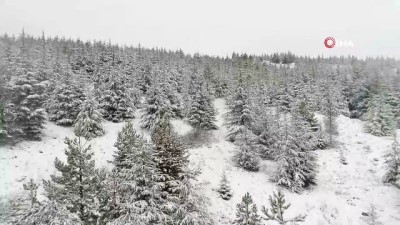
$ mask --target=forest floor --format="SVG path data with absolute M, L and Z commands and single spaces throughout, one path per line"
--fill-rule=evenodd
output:
M 375 204 L 380 222 L 385 225 L 400 225 L 400 189 L 381 183 L 385 170 L 383 154 L 389 150 L 393 141 L 391 137 L 377 137 L 362 132 L 363 121 L 340 116 L 338 119 L 339 129 L 338 143 L 336 148 L 315 151 L 318 156 L 319 171 L 317 177 L 317 185 L 311 187 L 300 194 L 292 193 L 283 188 L 287 201 L 293 204 L 285 215 L 289 218 L 298 214 L 307 214 L 306 221 L 302 224 L 313 225 L 365 225 L 363 212 L 368 212 L 369 204 Z M 268 196 L 280 188 L 269 180 L 275 168 L 275 163 L 267 160 L 262 161 L 260 172 L 248 172 L 234 166 L 231 159 L 236 149 L 234 144 L 225 140 L 227 130 L 224 124 L 223 114 L 227 111 L 226 104 L 223 99 L 216 99 L 214 105 L 218 113 L 217 118 L 218 130 L 212 131 L 206 136 L 201 137 L 206 144 L 195 143 L 189 148 L 191 168 L 199 168 L 201 172 L 197 182 L 202 185 L 204 193 L 210 200 L 209 209 L 218 225 L 231 224 L 235 218 L 236 204 L 240 202 L 243 195 L 247 192 L 251 194 L 259 209 L 263 206 L 269 207 Z M 65 160 L 64 150 L 66 146 L 63 141 L 65 137 L 73 137 L 73 129 L 57 126 L 51 123 L 46 123 L 42 141 L 38 142 L 23 142 L 13 146 L 6 146 L 0 147 L 0 198 L 5 199 L 21 195 L 22 191 L 22 184 L 32 178 L 37 181 L 48 178 L 54 171 L 54 157 Z M 109 167 L 115 150 L 113 145 L 117 138 L 117 134 L 124 124 L 118 123 L 105 122 L 106 135 L 91 141 L 95 160 L 98 167 Z M 233 197 L 228 201 L 221 199 L 216 191 L 218 187 L 224 170 L 232 188 Z M 177 133 L 187 139 L 194 139 L 193 129 L 184 121 L 175 119 L 172 123 Z M 134 118 L 133 123 L 138 130 L 148 138 L 148 134 L 139 129 L 139 120 Z M 274 224 L 272 221 L 264 224 Z M 136 118 L 139 118 L 139 111 Z

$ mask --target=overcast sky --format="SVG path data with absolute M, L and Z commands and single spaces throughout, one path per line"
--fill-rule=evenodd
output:
M 163 47 L 169 49 L 182 49 L 186 52 L 226 56 L 233 52 L 258 54 L 289 50 L 295 53 L 314 56 L 320 54 L 329 55 L 350 54 L 362 57 L 379 55 L 400 57 L 400 0 L 273 0 L 167 0 L 48 0 L 0 0 L 0 33 L 18 34 L 23 27 L 28 34 L 39 35 L 43 29 L 47 36 L 63 36 L 84 39 L 109 40 L 121 44 L 135 45 L 139 43 L 146 47 Z M 351 41 L 355 47 L 335 47 L 331 49 L 324 48 L 323 41 L 327 36 L 332 36 L 338 41 Z

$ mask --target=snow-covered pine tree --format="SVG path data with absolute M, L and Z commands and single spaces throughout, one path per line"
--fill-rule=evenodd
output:
M 242 225 L 261 225 L 261 218 L 258 214 L 257 206 L 253 202 L 252 196 L 247 192 L 242 198 L 242 202 L 238 204 L 237 203 L 236 209 L 237 207 L 236 215 L 236 219 L 233 224 Z
M 259 163 L 260 161 L 259 154 L 257 151 L 255 142 L 256 140 L 256 136 L 250 130 L 246 129 L 240 133 L 236 138 L 235 144 L 239 147 L 237 151 L 233 157 L 233 160 L 237 166 L 249 171 L 258 171 L 259 169 Z
M 32 180 L 34 179 L 30 179 L 30 181 L 24 184 L 23 185 L 24 190 L 30 192 L 28 193 L 30 202 L 32 207 L 38 202 L 37 199 L 37 191 L 39 187 L 39 185 Z
M 221 178 L 220 183 L 218 190 L 217 190 L 220 195 L 222 199 L 226 200 L 230 200 L 232 196 L 231 189 L 228 179 L 227 179 L 225 171 L 224 171 Z
M 13 224 L 21 224 L 20 221 L 22 220 L 36 211 L 37 211 L 40 206 L 40 202 L 37 199 L 37 191 L 39 187 L 39 185 L 31 179 L 27 182 L 23 184 L 23 188 L 27 196 L 19 197 L 16 198 L 11 201 L 10 202 L 9 206 L 10 214 L 8 215 L 9 219 L 12 223 Z M 30 221 L 29 225 L 34 225 L 34 221 Z
M 105 131 L 102 126 L 102 115 L 99 110 L 98 105 L 94 97 L 90 92 L 86 96 L 86 100 L 82 103 L 81 109 L 77 117 L 76 122 L 74 126 L 74 131 L 75 135 L 79 137 L 83 137 L 88 140 L 103 135 Z
M 171 76 L 170 71 L 166 70 L 168 71 L 163 72 L 166 73 L 165 77 L 163 78 L 167 81 L 165 82 L 159 82 L 161 83 L 161 87 L 165 94 L 166 98 L 169 102 L 169 105 L 171 113 L 171 117 L 173 118 L 177 118 L 181 119 L 184 117 L 183 108 L 183 107 L 176 88 L 178 84 L 176 82 Z
M 152 72 L 152 68 L 149 62 L 145 62 L 143 66 L 142 64 L 139 68 L 139 76 L 137 81 L 137 85 L 138 85 L 140 91 L 142 91 L 142 93 L 146 94 L 148 90 L 149 90 L 151 85 L 151 81 L 153 80 Z
M 291 111 L 293 100 L 294 102 L 293 97 L 291 91 L 292 91 L 289 86 L 288 81 L 285 80 L 285 83 L 279 86 L 278 92 L 275 97 L 275 104 L 280 112 L 284 113 L 288 113 Z
M 136 132 L 131 121 L 127 121 L 124 125 L 121 131 L 118 132 L 118 135 L 116 143 L 114 145 L 117 149 L 113 157 L 114 157 L 113 163 L 117 172 L 118 173 L 128 169 L 133 165 L 128 164 L 127 157 L 130 155 L 134 154 L 134 152 L 138 152 L 142 146 L 144 144 L 140 142 L 140 137 Z
M 50 200 L 43 203 L 39 206 L 33 210 L 32 210 L 27 213 L 17 221 L 13 224 L 18 225 L 65 225 L 65 224 L 72 225 L 84 225 L 87 223 L 83 223 L 75 213 L 71 213 L 64 205 L 54 200 Z
M 112 225 L 118 225 L 133 224 L 138 225 L 161 224 L 164 219 L 164 215 L 160 208 L 161 199 L 160 194 L 160 187 L 156 181 L 156 178 L 158 174 L 154 159 L 154 151 L 151 145 L 144 140 L 142 136 L 138 135 L 133 129 L 131 124 L 127 123 L 119 135 L 116 145 L 119 149 L 114 161 L 117 172 L 117 180 L 121 197 L 121 201 L 118 207 L 118 218 L 110 223 Z
M 1 101 L 0 104 L 0 146 L 5 142 L 6 132 L 5 128 L 4 127 L 4 107 Z
M 7 63 L 6 78 L 3 82 L 5 83 L 5 90 L 7 95 L 0 97 L 4 103 L 4 125 L 3 129 L 7 134 L 7 139 L 12 142 L 18 141 L 21 139 L 36 140 L 40 140 L 40 136 L 41 130 L 45 121 L 45 111 L 43 108 L 43 99 L 41 95 L 41 90 L 43 90 L 43 84 L 37 79 L 26 44 L 26 38 L 23 30 L 20 39 L 22 45 L 19 50 L 19 54 L 15 58 L 11 56 L 13 54 L 6 52 L 8 58 Z
M 135 104 L 137 104 L 138 100 L 137 94 L 135 90 L 127 88 L 123 81 L 118 72 L 113 70 L 102 85 L 99 101 L 102 111 L 104 119 L 114 122 L 120 122 L 126 119 L 130 119 L 134 118 L 134 112 L 136 108 Z
M 19 139 L 40 140 L 41 130 L 45 121 L 45 111 L 43 107 L 43 101 L 42 96 L 38 94 L 41 88 L 34 74 L 28 69 L 22 67 L 17 69 L 17 74 L 9 84 L 8 89 L 10 93 L 9 97 L 6 101 L 6 104 L 4 112 L 4 126 L 8 136 L 14 140 L 12 141 L 18 141 Z
M 320 85 L 323 93 L 321 105 L 321 110 L 322 112 L 325 116 L 324 120 L 325 128 L 325 132 L 327 133 L 328 145 L 333 145 L 335 136 L 336 135 L 338 134 L 337 121 L 337 116 L 340 114 L 339 109 L 340 94 L 337 87 L 335 85 L 328 83 L 324 83 Z
M 46 108 L 49 116 L 49 120 L 53 122 L 58 125 L 65 126 L 72 126 L 75 122 L 78 115 L 80 111 L 82 103 L 85 99 L 85 95 L 82 87 L 75 81 L 76 77 L 72 73 L 71 71 L 66 71 L 61 77 L 59 81 L 55 81 L 54 89 L 46 102 Z
M 232 97 L 228 102 L 229 106 L 229 110 L 226 116 L 226 124 L 229 129 L 229 132 L 227 137 L 229 141 L 235 141 L 237 136 L 242 133 L 247 129 L 251 129 L 254 120 L 253 117 L 252 112 L 250 108 L 249 99 L 247 93 L 244 86 L 242 77 L 240 74 L 238 81 L 238 85 L 236 88 Z
M 300 117 L 306 122 L 307 122 L 305 125 L 309 126 L 310 134 L 309 138 L 312 145 L 312 149 L 317 149 L 315 148 L 323 149 L 327 146 L 326 139 L 322 130 L 322 128 L 317 119 L 315 116 L 315 114 L 310 108 L 308 104 L 305 100 L 301 100 L 303 101 L 298 102 L 296 107 Z
M 207 130 L 212 130 L 217 129 L 217 126 L 215 125 L 216 119 L 215 120 L 216 113 L 213 107 L 210 96 L 208 94 L 204 83 L 202 79 L 195 83 L 195 90 L 192 96 L 190 96 L 191 101 L 189 110 L 187 115 L 189 123 L 193 126 L 198 129 Z
M 66 138 L 65 143 L 69 147 L 65 151 L 67 158 L 66 164 L 57 158 L 55 160 L 55 168 L 61 175 L 52 175 L 50 181 L 44 181 L 44 186 L 48 199 L 51 201 L 55 200 L 59 204 L 63 205 L 72 213 L 76 213 L 84 224 L 95 224 L 99 216 L 99 208 L 97 196 L 97 190 L 96 185 L 99 181 L 96 172 L 94 159 L 92 159 L 93 153 L 90 146 L 80 138 L 76 138 L 72 139 Z
M 304 222 L 306 216 L 304 215 L 299 215 L 291 219 L 285 219 L 283 215 L 284 215 L 285 211 L 292 205 L 289 203 L 286 204 L 286 201 L 284 197 L 284 194 L 279 190 L 277 193 L 273 192 L 273 197 L 270 195 L 269 197 L 270 207 L 269 211 L 265 206 L 263 206 L 262 211 L 265 216 L 266 216 L 265 220 L 272 220 L 277 222 L 281 225 L 284 225 L 289 223 L 289 222 L 293 224 L 297 224 L 297 222 Z
M 166 191 L 171 194 L 176 194 L 177 188 L 177 181 L 180 181 L 183 174 L 184 170 L 188 163 L 188 157 L 187 152 L 184 146 L 181 142 L 178 137 L 173 131 L 172 126 L 170 122 L 170 116 L 168 111 L 162 110 L 160 113 L 160 118 L 157 122 L 152 134 L 152 140 L 155 146 L 155 159 L 157 167 L 162 177 L 162 183 L 164 191 Z
M 160 113 L 162 110 L 166 110 L 166 111 L 170 110 L 170 105 L 168 100 L 163 91 L 161 90 L 159 85 L 153 85 L 148 91 L 148 95 L 145 102 L 142 116 L 141 117 L 141 127 L 149 130 L 153 130 L 160 117 Z
M 387 91 L 387 93 L 385 95 L 386 102 L 390 107 L 392 110 L 392 114 L 394 118 L 394 128 L 400 128 L 400 93 L 396 93 L 395 91 Z
M 383 181 L 388 183 L 392 183 L 400 188 L 400 144 L 398 140 L 396 135 L 394 135 L 394 142 L 393 142 L 391 150 L 388 151 L 385 155 L 385 160 L 387 168 L 387 171 L 384 177 Z
M 186 167 L 183 175 L 182 181 L 180 181 L 177 187 L 179 191 L 178 198 L 177 202 L 173 202 L 177 205 L 172 215 L 172 224 L 193 225 L 210 225 L 214 224 L 210 214 L 209 213 L 207 208 L 208 202 L 208 198 L 202 194 L 204 192 L 201 190 L 202 184 L 194 184 L 197 173 L 188 170 Z
M 307 130 L 306 122 L 301 119 L 302 118 L 295 113 L 289 122 L 286 117 L 285 119 L 282 132 L 276 146 L 280 150 L 276 153 L 275 160 L 277 161 L 278 165 L 276 173 L 272 179 L 277 182 L 277 184 L 288 187 L 291 191 L 300 192 L 304 187 L 315 183 L 316 172 L 317 168 L 315 155 L 311 152 L 311 146 L 309 138 L 309 130 Z
M 391 106 L 387 103 L 384 94 L 373 96 L 368 105 L 367 117 L 367 121 L 364 126 L 364 131 L 372 134 L 376 136 L 387 136 L 392 133 L 395 126 L 395 121 Z

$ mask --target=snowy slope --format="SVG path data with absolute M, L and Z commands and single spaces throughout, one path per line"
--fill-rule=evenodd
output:
M 344 117 L 339 117 L 339 143 L 338 148 L 318 151 L 319 161 L 319 173 L 317 179 L 318 185 L 300 194 L 295 194 L 284 190 L 287 200 L 293 204 L 286 216 L 290 217 L 304 212 L 308 215 L 304 224 L 311 225 L 323 225 L 327 224 L 344 225 L 353 225 L 364 224 L 361 213 L 366 212 L 370 203 L 374 203 L 377 207 L 381 222 L 385 225 L 400 225 L 400 190 L 389 185 L 385 185 L 381 181 L 384 171 L 383 153 L 390 147 L 392 140 L 388 137 L 376 137 L 362 132 L 362 122 Z M 259 208 L 264 205 L 268 206 L 268 196 L 279 187 L 269 181 L 269 174 L 274 171 L 274 163 L 270 161 L 263 161 L 260 172 L 247 172 L 234 166 L 230 161 L 236 147 L 231 143 L 224 140 L 227 132 L 222 115 L 227 111 L 226 104 L 223 99 L 218 99 L 213 103 L 218 111 L 217 124 L 220 129 L 211 132 L 212 142 L 200 147 L 190 149 L 191 166 L 195 168 L 199 167 L 202 171 L 197 182 L 203 183 L 205 194 L 211 199 L 209 208 L 215 218 L 216 224 L 231 224 L 235 217 L 236 205 L 246 192 L 250 192 Z M 22 192 L 22 183 L 31 178 L 38 180 L 49 177 L 55 170 L 53 164 L 55 156 L 64 159 L 64 136 L 73 137 L 72 129 L 61 127 L 48 123 L 45 127 L 43 140 L 39 142 L 24 142 L 12 147 L 10 146 L 0 147 L 0 197 L 11 196 Z M 116 140 L 118 131 L 122 128 L 123 123 L 113 123 L 105 122 L 104 126 L 107 132 L 105 136 L 91 140 L 97 166 L 108 166 L 115 149 L 113 145 Z M 231 200 L 227 201 L 221 199 L 216 191 L 223 171 L 225 171 L 230 182 L 234 196 Z M 191 133 L 192 129 L 185 121 L 175 119 L 172 123 L 177 133 L 183 136 Z M 132 123 L 139 128 L 138 119 L 134 119 Z M 347 165 L 342 164 L 344 157 Z
M 340 224 L 346 225 L 363 224 L 361 212 L 367 212 L 370 203 L 374 203 L 377 207 L 381 222 L 386 225 L 400 225 L 400 190 L 392 186 L 383 184 L 381 180 L 384 173 L 383 156 L 384 152 L 389 149 L 392 142 L 391 138 L 373 136 L 362 132 L 362 121 L 354 120 L 341 116 L 338 120 L 339 124 L 339 136 L 340 148 L 318 151 L 320 170 L 317 179 L 318 186 L 306 191 L 299 195 L 284 190 L 287 200 L 293 204 L 287 214 L 288 218 L 299 213 L 304 213 L 308 215 L 304 224 L 311 225 Z M 207 147 L 191 149 L 191 163 L 200 165 L 202 171 L 199 180 L 206 183 L 206 193 L 211 200 L 210 210 L 213 212 L 218 224 L 231 224 L 235 217 L 236 204 L 240 202 L 241 198 L 246 192 L 250 192 L 259 208 L 264 205 L 268 206 L 268 195 L 277 190 L 277 186 L 269 181 L 269 174 L 274 171 L 274 162 L 264 161 L 260 172 L 247 172 L 234 166 L 230 160 L 235 150 L 235 146 L 231 143 L 225 141 L 226 128 L 222 126 L 223 122 L 222 114 L 227 111 L 225 101 L 221 99 L 217 99 L 214 104 L 218 111 L 218 124 L 220 129 L 214 132 L 213 136 L 218 137 L 218 141 Z M 231 184 L 234 195 L 232 199 L 227 201 L 221 199 L 216 191 L 221 175 L 224 169 Z M 347 165 L 341 164 L 340 151 L 346 159 Z

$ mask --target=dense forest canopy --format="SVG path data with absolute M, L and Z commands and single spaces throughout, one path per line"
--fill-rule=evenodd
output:
M 0 36 L 0 145 L 12 145 L 25 140 L 40 142 L 44 125 L 48 122 L 67 127 L 73 127 L 76 138 L 65 139 L 67 162 L 55 159 L 55 167 L 59 173 L 43 183 L 47 200 L 44 204 L 36 199 L 37 184 L 32 180 L 23 187 L 31 193 L 31 203 L 27 211 L 14 217 L 16 224 L 46 224 L 41 219 L 63 221 L 69 224 L 176 224 L 213 224 L 206 210 L 204 196 L 199 195 L 191 182 L 197 176 L 196 172 L 188 169 L 188 147 L 173 130 L 171 119 L 184 119 L 198 132 L 194 137 L 198 138 L 210 131 L 218 129 L 215 109 L 211 101 L 218 98 L 226 99 L 228 111 L 224 116 L 228 133 L 226 139 L 238 147 L 232 159 L 236 166 L 252 172 L 260 171 L 260 160 L 272 160 L 278 164 L 276 172 L 270 180 L 298 194 L 311 185 L 317 185 L 317 156 L 313 150 L 336 146 L 338 131 L 337 119 L 340 115 L 365 121 L 364 131 L 377 136 L 390 136 L 396 128 L 400 128 L 400 61 L 393 58 L 373 57 L 362 59 L 351 56 L 313 58 L 294 54 L 290 52 L 252 55 L 234 53 L 229 57 L 217 57 L 198 54 L 190 55 L 181 51 L 122 46 L 100 41 L 86 42 L 57 37 L 51 38 L 31 36 L 23 32 L 17 37 L 6 35 Z M 102 124 L 106 120 L 116 123 L 126 122 L 117 139 L 112 171 L 96 169 L 91 146 L 86 143 L 105 134 Z M 254 219 L 253 224 L 261 223 L 251 196 L 247 193 L 238 205 L 237 224 L 243 224 L 249 216 Z M 394 140 L 393 150 L 388 156 L 389 170 L 384 181 L 400 185 L 400 166 L 398 141 Z M 262 212 L 271 220 L 285 222 L 283 218 L 278 218 L 273 209 L 285 204 L 283 194 L 279 191 L 271 202 L 271 213 L 266 209 Z M 224 173 L 218 192 L 223 199 L 228 200 L 232 197 L 228 180 Z M 134 118 L 140 119 L 140 128 L 151 134 L 151 140 L 147 140 L 137 133 L 130 121 Z M 292 220 L 300 222 L 306 217 L 300 215 Z M 315 117 L 323 114 L 323 124 Z

